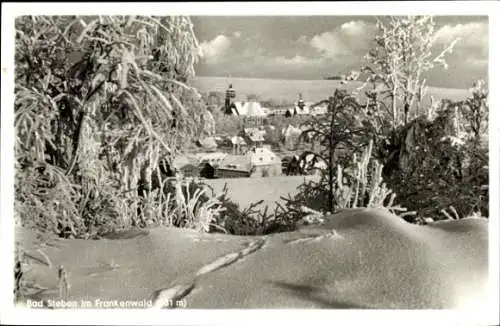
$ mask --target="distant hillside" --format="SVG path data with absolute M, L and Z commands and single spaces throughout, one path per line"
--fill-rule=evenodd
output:
M 328 76 L 326 77 L 322 78 L 325 80 L 342 80 L 342 77 L 340 76 Z
M 246 78 L 205 77 L 204 77 L 197 77 L 194 81 L 194 85 L 201 92 L 217 91 L 224 92 L 231 82 L 236 92 L 236 100 L 246 100 L 247 94 L 255 94 L 259 96 L 261 100 L 265 100 L 272 99 L 280 101 L 293 101 L 298 99 L 298 94 L 301 93 L 305 101 L 312 102 L 316 102 L 327 98 L 332 95 L 336 88 L 347 89 L 351 91 L 360 86 L 363 82 L 352 82 L 347 85 L 342 85 L 338 80 L 290 80 L 268 79 Z M 437 100 L 445 98 L 452 100 L 462 100 L 469 96 L 468 89 L 454 89 L 429 87 L 428 101 L 431 95 Z

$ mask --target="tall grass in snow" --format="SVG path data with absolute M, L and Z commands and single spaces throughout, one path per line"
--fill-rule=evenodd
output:
M 104 232 L 100 227 L 106 224 L 111 228 L 130 225 L 144 225 L 149 214 L 140 214 L 142 204 L 155 196 L 149 195 L 153 187 L 155 170 L 161 160 L 169 161 L 189 142 L 197 135 L 204 108 L 197 91 L 188 84 L 194 76 L 193 66 L 199 56 L 199 48 L 190 19 L 185 17 L 104 16 L 21 16 L 16 19 L 16 81 L 15 85 L 16 171 L 16 195 L 15 210 L 23 224 L 58 233 L 62 236 L 83 237 L 90 232 Z M 148 194 L 137 191 L 140 185 Z

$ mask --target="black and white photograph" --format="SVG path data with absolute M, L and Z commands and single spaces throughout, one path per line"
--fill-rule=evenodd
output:
M 391 324 L 390 313 L 411 313 L 394 324 L 422 324 L 427 311 L 429 324 L 498 325 L 498 266 L 499 158 L 498 95 L 489 89 L 498 89 L 498 14 L 498 2 L 372 2 L 308 2 L 175 3 L 16 3 L 2 4 L 1 248 L 4 265 L 0 320 L 9 324 L 52 324 L 63 323 L 256 325 L 261 323 L 358 324 L 376 322 Z M 378 311 L 387 313 L 387 319 L 368 317 Z M 319 310 L 333 313 L 321 322 Z M 314 317 L 292 317 L 300 312 Z

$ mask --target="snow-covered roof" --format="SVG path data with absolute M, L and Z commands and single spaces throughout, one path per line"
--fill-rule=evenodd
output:
M 197 158 L 200 163 L 209 163 L 213 165 L 218 165 L 228 154 L 221 152 L 217 152 L 213 153 L 202 153 L 198 154 Z
M 260 147 L 262 148 L 255 148 L 255 151 L 250 151 L 246 154 L 250 159 L 252 166 L 266 165 L 275 164 L 281 164 L 281 161 L 278 155 L 277 155 L 269 149 L 264 147 Z
M 249 171 L 251 166 L 251 162 L 248 156 L 227 154 L 218 166 L 218 168 L 225 169 L 240 170 Z
M 234 102 L 235 105 L 238 111 L 239 115 L 256 116 L 267 116 L 267 110 L 262 107 L 259 102 L 251 101 L 247 101 L 249 102 Z
M 257 128 L 245 128 L 244 131 L 246 135 L 250 138 L 252 142 L 255 142 L 264 141 L 264 136 L 266 133 L 266 131 L 264 130 L 260 130 Z

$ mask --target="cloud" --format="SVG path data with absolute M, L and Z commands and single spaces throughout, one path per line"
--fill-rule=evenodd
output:
M 346 47 L 336 32 L 325 32 L 321 34 L 314 36 L 310 42 L 310 45 L 318 51 L 323 53 L 330 57 L 335 57 L 342 54 L 346 51 Z
M 453 25 L 446 25 L 440 28 L 435 34 L 436 40 L 436 44 L 446 46 L 458 38 L 459 39 L 455 46 L 453 53 L 453 59 L 457 60 L 468 66 L 475 68 L 484 68 L 488 67 L 488 46 L 489 42 L 488 37 L 488 24 L 483 22 L 474 22 L 470 23 Z M 465 56 L 466 60 L 462 60 Z
M 344 57 L 352 54 L 358 50 L 366 49 L 373 36 L 374 26 L 368 23 L 361 21 L 351 21 L 341 25 L 341 26 L 332 31 L 328 31 L 314 36 L 309 43 L 311 47 L 330 58 L 335 58 Z
M 237 31 L 236 30 L 233 34 L 235 38 L 240 38 L 241 36 L 241 32 Z
M 341 25 L 340 30 L 340 31 L 346 35 L 351 36 L 361 36 L 368 32 L 370 32 L 372 28 L 372 25 L 367 23 L 363 21 L 351 21 Z
M 287 66 L 303 67 L 318 64 L 321 59 L 313 58 L 307 58 L 303 56 L 297 55 L 295 57 L 289 58 L 281 56 L 274 58 L 274 62 L 280 65 Z
M 440 28 L 436 33 L 436 43 L 441 44 L 448 44 L 452 42 L 455 38 L 461 38 L 458 44 L 463 46 L 476 47 L 488 47 L 488 23 L 479 22 L 473 22 L 475 23 L 459 24 L 453 26 L 447 25 Z
M 211 63 L 209 64 L 217 63 L 221 58 L 228 50 L 230 48 L 231 42 L 229 38 L 224 35 L 219 35 L 209 42 L 205 41 L 200 44 L 202 55 L 206 63 Z

